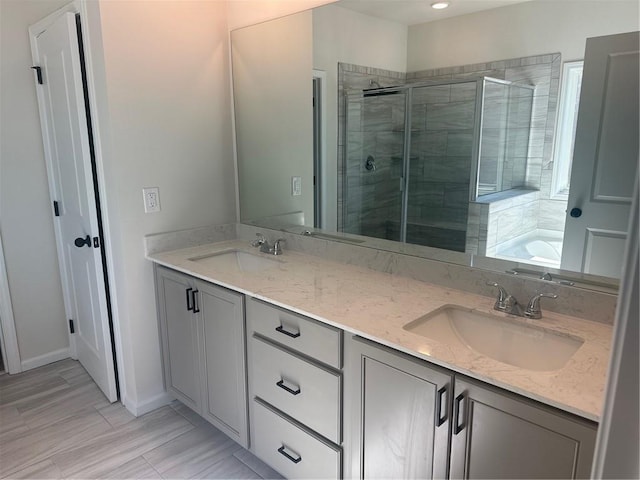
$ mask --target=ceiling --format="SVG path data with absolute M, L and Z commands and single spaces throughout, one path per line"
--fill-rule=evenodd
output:
M 484 10 L 502 7 L 532 0 L 450 0 L 450 6 L 442 10 L 432 9 L 431 5 L 436 0 L 340 0 L 337 5 L 354 11 L 408 25 L 419 24 L 472 13 Z

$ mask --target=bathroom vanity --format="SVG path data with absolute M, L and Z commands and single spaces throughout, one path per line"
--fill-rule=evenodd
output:
M 494 299 L 333 261 L 290 250 L 278 257 L 253 250 L 246 241 L 231 240 L 149 255 L 155 265 L 159 318 L 167 390 L 286 477 L 360 478 L 501 477 L 539 477 L 576 478 L 589 476 L 602 400 L 611 335 L 611 326 L 545 311 L 541 320 L 525 320 L 492 310 Z M 535 341 L 551 334 L 581 343 L 560 365 L 551 366 L 528 359 L 527 368 L 499 361 L 468 346 L 451 344 L 415 330 L 415 321 L 452 307 L 504 324 L 506 337 L 512 325 L 521 325 Z M 540 357 L 550 356 L 541 348 Z

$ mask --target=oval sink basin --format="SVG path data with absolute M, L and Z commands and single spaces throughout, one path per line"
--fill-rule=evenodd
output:
M 277 266 L 280 262 L 274 258 L 259 255 L 255 255 L 241 250 L 228 250 L 197 257 L 189 258 L 189 260 L 212 268 L 223 269 L 236 268 L 247 273 L 260 271 Z
M 446 305 L 405 325 L 404 329 L 428 338 L 453 346 L 463 346 L 475 352 L 507 364 L 525 369 L 537 371 L 555 371 L 563 367 L 584 342 L 581 338 L 564 335 L 531 325 L 519 323 L 512 320 L 500 318 L 455 305 Z

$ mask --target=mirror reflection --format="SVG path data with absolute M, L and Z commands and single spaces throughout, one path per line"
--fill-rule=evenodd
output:
M 446 260 L 501 270 L 518 266 L 561 275 L 580 272 L 615 278 L 620 272 L 620 237 L 599 244 L 598 261 L 585 266 L 585 254 L 573 253 L 586 229 L 597 230 L 596 223 L 581 227 L 568 243 L 564 230 L 584 198 L 571 198 L 576 183 L 592 184 L 593 177 L 571 175 L 575 170 L 596 171 L 593 166 L 576 166 L 573 153 L 581 148 L 578 116 L 586 38 L 638 30 L 638 6 L 636 1 L 549 2 L 536 0 L 425 23 L 402 22 L 385 19 L 380 6 L 394 7 L 394 2 L 340 2 L 232 32 L 233 71 L 241 218 L 243 222 Z M 617 199 L 624 221 L 605 230 L 624 233 L 637 162 L 637 131 L 632 125 L 627 130 L 636 149 L 615 165 L 626 192 Z

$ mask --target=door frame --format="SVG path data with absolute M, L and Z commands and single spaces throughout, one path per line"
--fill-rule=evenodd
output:
M 105 144 L 102 135 L 106 127 L 100 120 L 106 108 L 106 86 L 104 82 L 104 73 L 105 65 L 103 53 L 101 28 L 98 8 L 92 8 L 90 16 L 87 0 L 73 0 L 72 2 L 55 11 L 29 27 L 29 34 L 32 51 L 34 50 L 36 36 L 45 28 L 67 12 L 79 15 L 82 27 L 82 36 L 79 40 L 83 45 L 87 87 L 88 107 L 92 126 L 91 130 L 94 146 L 95 175 L 94 186 L 99 194 L 100 202 L 97 206 L 99 219 L 102 224 L 102 235 L 103 266 L 105 270 L 105 279 L 99 279 L 105 283 L 105 294 L 111 313 L 111 327 L 112 345 L 115 363 L 116 386 L 119 392 L 120 401 L 125 405 L 127 397 L 120 324 L 114 275 L 115 270 L 114 249 L 111 237 L 109 206 L 107 199 L 103 149 Z M 49 193 L 54 192 L 53 183 L 52 166 L 45 155 Z M 69 332 L 70 356 L 77 359 L 75 337 Z M 68 294 L 63 290 L 63 294 L 66 314 L 70 311 Z M 64 285 L 67 273 L 61 260 L 60 273 Z M 58 259 L 64 259 L 61 243 L 57 242 Z M 44 126 L 47 122 L 44 113 L 39 111 L 40 121 Z M 59 225 L 54 221 L 55 236 L 60 238 Z M 95 92 L 100 92 L 100 99 Z M 97 71 L 101 76 L 96 75 Z
M 22 368 L 18 345 L 11 299 L 10 294 L 1 234 L 0 231 L 0 347 L 2 350 L 2 358 L 4 363 L 5 371 L 10 374 L 14 374 L 22 372 Z

